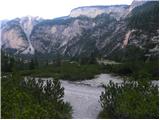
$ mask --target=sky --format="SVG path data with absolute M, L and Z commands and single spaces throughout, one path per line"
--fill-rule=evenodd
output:
M 0 13 L 0 19 L 11 19 L 19 17 L 30 16 L 38 16 L 45 19 L 50 19 L 58 17 L 65 16 L 69 15 L 70 11 L 74 8 L 83 6 L 102 5 L 115 5 L 126 4 L 130 5 L 133 0 L 1 0 Z

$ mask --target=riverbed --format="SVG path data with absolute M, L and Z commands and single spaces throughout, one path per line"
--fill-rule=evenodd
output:
M 112 76 L 109 74 L 99 74 L 101 75 L 97 75 L 94 79 L 89 80 L 79 81 L 73 82 L 65 80 L 61 80 L 62 85 L 65 89 L 65 93 L 64 98 L 65 101 L 70 102 L 70 103 L 73 108 L 73 112 L 72 117 L 76 119 L 84 119 L 82 118 L 89 119 L 96 119 L 98 115 L 101 110 L 101 106 L 99 100 L 101 93 L 101 92 L 105 90 L 102 87 L 103 84 L 108 84 L 110 80 L 116 83 L 120 84 L 123 81 L 118 77 Z
M 72 117 L 75 119 L 95 119 L 97 118 L 99 113 L 102 109 L 99 101 L 101 93 L 105 89 L 101 86 L 104 84 L 105 85 L 109 84 L 109 81 L 111 81 L 115 83 L 120 84 L 123 82 L 122 78 L 118 77 L 119 76 L 114 76 L 110 74 L 100 74 L 96 76 L 95 77 L 95 78 L 89 80 L 77 81 L 64 80 L 60 80 L 61 83 L 64 88 L 64 101 L 69 102 L 71 105 L 73 109 Z M 155 80 L 153 80 L 152 83 L 154 85 L 159 85 L 159 81 Z M 51 78 L 41 78 L 43 80 L 53 80 L 53 78 L 49 77 Z M 38 80 L 40 78 L 35 78 Z

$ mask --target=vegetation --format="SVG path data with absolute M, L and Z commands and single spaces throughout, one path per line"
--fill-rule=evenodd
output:
M 80 58 L 75 61 L 64 60 L 59 56 L 51 62 L 50 61 L 44 62 L 38 61 L 35 56 L 30 60 L 25 61 L 25 60 L 8 55 L 2 52 L 2 114 L 2 118 L 67 118 L 71 118 L 71 114 L 72 110 L 71 106 L 63 101 L 64 92 L 64 88 L 62 88 L 58 79 L 73 80 L 78 80 L 89 79 L 93 78 L 96 74 L 105 73 L 111 73 L 123 76 L 127 76 L 127 80 L 120 86 L 111 82 L 108 86 L 104 86 L 105 90 L 100 97 L 100 101 L 103 109 L 99 115 L 100 118 L 158 118 L 158 87 L 153 85 L 148 81 L 159 79 L 159 64 L 158 59 L 146 60 L 137 60 L 130 62 L 127 60 L 122 62 L 118 64 L 103 64 L 98 64 L 93 56 L 89 58 Z M 56 78 L 52 81 L 46 81 L 46 85 L 43 80 L 35 80 L 34 78 L 35 76 L 42 77 L 51 77 Z M 27 81 L 22 80 L 24 76 L 30 76 Z
M 159 118 L 159 101 L 158 86 L 154 86 L 150 81 L 159 79 L 159 63 L 157 49 L 158 39 L 159 19 L 159 1 L 150 1 L 133 9 L 130 15 L 126 18 L 127 28 L 131 30 L 135 29 L 136 30 L 131 37 L 131 42 L 135 40 L 136 45 L 128 44 L 124 49 L 116 49 L 107 55 L 107 58 L 119 62 L 118 64 L 106 64 L 102 61 L 101 65 L 97 63 L 97 58 L 101 58 L 102 56 L 106 55 L 106 51 L 110 51 L 113 45 L 109 43 L 109 46 L 100 51 L 97 47 L 98 44 L 102 44 L 104 39 L 108 40 L 108 35 L 111 42 L 124 39 L 122 34 L 118 32 L 114 36 L 110 36 L 114 33 L 117 24 L 121 25 L 121 21 L 117 23 L 117 20 L 110 16 L 111 15 L 103 14 L 99 15 L 93 19 L 83 16 L 75 18 L 46 20 L 37 24 L 32 31 L 34 35 L 40 27 L 45 25 L 49 26 L 58 25 L 69 25 L 77 19 L 85 21 L 91 21 L 96 23 L 96 26 L 92 29 L 83 30 L 82 34 L 84 35 L 78 38 L 78 46 L 74 45 L 79 48 L 85 48 L 85 50 L 74 58 L 70 58 L 69 56 L 61 56 L 59 51 L 43 54 L 36 51 L 34 56 L 30 55 L 20 56 L 13 56 L 14 50 L 11 50 L 9 54 L 2 51 L 1 56 L 2 60 L 1 65 L 2 76 L 1 83 L 2 83 L 1 90 L 1 114 L 2 118 L 31 119 L 37 118 L 41 119 L 60 118 L 71 118 L 72 108 L 69 103 L 63 101 L 64 93 L 64 89 L 61 85 L 59 79 L 70 80 L 74 81 L 78 80 L 91 79 L 96 75 L 102 73 L 110 73 L 126 77 L 124 81 L 121 85 L 115 84 L 111 82 L 107 85 L 103 85 L 105 90 L 100 97 L 100 102 L 103 109 L 99 114 L 99 118 L 153 118 Z M 18 31 L 21 29 L 16 21 L 9 22 L 11 27 L 16 27 Z M 55 79 L 49 80 L 36 79 L 39 77 L 51 77 Z M 45 46 L 49 46 L 50 42 L 44 42 Z M 21 34 L 21 37 L 26 37 L 25 34 Z M 73 48 L 68 47 L 69 51 Z M 96 36 L 92 36 L 94 32 Z M 95 42 L 99 40 L 97 45 Z M 37 39 L 43 39 L 42 37 Z M 102 31 L 103 28 L 105 32 Z M 77 39 L 76 37 L 72 39 Z M 55 48 L 59 45 L 57 44 Z M 47 37 L 48 41 L 49 37 Z
M 64 89 L 60 84 L 59 80 L 55 79 L 52 81 L 46 81 L 46 85 L 41 79 L 37 80 L 29 78 L 26 81 L 22 80 L 22 77 L 18 75 L 18 74 L 14 72 L 13 74 L 10 74 L 6 76 L 2 75 L 2 86 L 1 90 L 2 98 L 1 105 L 2 113 L 2 118 L 14 118 L 19 119 L 19 118 L 23 119 L 23 118 L 27 119 L 40 118 L 46 119 L 44 118 L 71 118 L 72 107 L 68 104 L 70 103 L 65 103 L 63 100 L 64 93 Z
M 55 76 L 53 81 L 46 81 L 46 85 L 40 78 L 37 82 L 33 76 L 33 79 L 29 78 L 25 82 L 24 79 L 23 72 L 26 68 L 30 74 L 31 73 L 35 70 L 39 71 L 38 70 L 39 66 L 37 61 L 36 59 L 32 59 L 32 60 L 25 63 L 23 59 L 18 59 L 8 54 L 4 54 L 4 52 L 2 52 L 2 64 L 1 94 L 1 106 L 2 112 L 1 114 L 2 118 L 26 118 L 30 119 L 37 118 L 71 118 L 72 109 L 69 103 L 64 102 L 63 99 L 64 93 L 64 89 L 61 85 L 58 79 Z
M 149 79 L 152 80 L 158 80 L 159 78 L 159 61 L 157 60 L 153 60 L 155 61 L 147 61 L 149 62 L 139 61 L 125 62 L 122 64 L 109 64 L 102 67 L 103 71 L 107 73 L 112 73 L 116 75 L 131 77 L 137 76 L 138 75 L 144 72 L 148 74 L 150 74 L 150 75 Z
M 110 56 L 109 55 L 110 59 L 121 62 L 136 61 L 143 61 L 141 60 L 145 61 L 147 57 L 145 56 L 146 52 L 146 50 L 140 48 L 135 46 L 136 45 L 130 45 L 126 46 L 124 49 L 120 49 L 115 52 L 115 53 Z M 149 49 L 148 47 L 147 49 Z
M 26 70 L 20 71 L 20 74 L 23 76 L 29 76 L 46 77 L 59 77 L 60 79 L 71 80 L 81 80 L 94 78 L 95 75 L 100 73 L 100 67 L 101 69 L 100 65 L 93 64 L 85 65 L 79 65 L 79 64 L 75 62 L 75 63 L 64 62 L 61 66 L 57 66 L 51 65 L 45 66 L 45 67 L 32 70 Z
M 148 2 L 145 4 L 141 6 L 139 6 L 134 9 L 133 9 L 131 17 L 128 20 L 128 25 L 130 28 L 134 28 L 141 29 L 145 31 L 151 32 L 155 30 L 158 30 L 159 22 L 159 1 L 151 1 L 149 2 Z
M 72 80 L 81 80 L 94 78 L 95 75 L 102 73 L 112 73 L 116 75 L 125 76 L 130 77 L 137 76 L 137 74 L 141 74 L 143 72 L 150 74 L 150 80 L 158 80 L 159 78 L 159 63 L 158 59 L 148 60 L 150 61 L 144 60 L 140 60 L 136 58 L 135 60 L 128 60 L 124 61 L 119 64 L 99 64 L 97 63 L 95 58 L 91 57 L 89 58 L 85 57 L 77 59 L 77 61 L 62 60 L 59 56 L 52 63 L 39 61 L 35 58 L 32 59 L 25 63 L 24 60 L 20 60 L 11 56 L 3 55 L 2 56 L 2 72 L 4 73 L 11 72 L 14 70 L 18 71 L 21 76 L 28 76 L 47 77 L 58 77 L 59 79 Z
M 105 90 L 106 91 L 101 93 L 100 99 L 101 105 L 103 109 L 100 113 L 99 116 L 99 118 L 112 118 L 116 119 L 119 118 L 123 119 L 128 118 L 137 119 L 148 118 L 152 119 L 154 118 L 158 119 L 159 117 L 159 99 L 158 86 L 153 86 L 151 83 L 147 82 L 149 78 L 148 78 L 147 74 L 142 74 L 144 75 L 137 77 L 140 78 L 135 80 L 139 82 L 132 81 L 136 79 L 131 79 L 133 80 L 129 81 L 128 80 L 123 82 L 122 85 L 115 84 L 111 82 L 110 83 L 109 85 L 105 86 L 104 85 Z

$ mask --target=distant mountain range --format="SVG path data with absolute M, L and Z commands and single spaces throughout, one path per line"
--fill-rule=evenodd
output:
M 76 8 L 72 10 L 69 16 L 62 17 L 54 19 L 47 20 L 36 17 L 31 17 L 29 16 L 21 18 L 17 18 L 9 21 L 1 21 L 1 45 L 2 51 L 21 56 L 31 56 L 36 54 L 40 58 L 53 58 L 57 53 L 65 57 L 70 57 L 75 58 L 84 56 L 89 57 L 94 55 L 96 57 L 105 57 L 109 59 L 121 60 L 138 59 L 150 59 L 158 57 L 159 29 L 159 1 L 144 1 L 134 0 L 131 5 L 124 5 L 102 6 L 92 6 L 82 7 Z

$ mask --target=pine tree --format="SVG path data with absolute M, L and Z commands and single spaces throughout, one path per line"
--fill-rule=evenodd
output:
M 45 94 L 48 100 L 53 100 L 57 102 L 61 102 L 63 99 L 64 93 L 64 89 L 62 86 L 61 88 L 61 84 L 59 80 L 57 79 L 53 79 L 55 80 L 47 80 L 46 85 L 44 88 Z
M 31 59 L 29 66 L 30 71 L 31 70 L 35 69 L 35 64 L 33 59 Z

